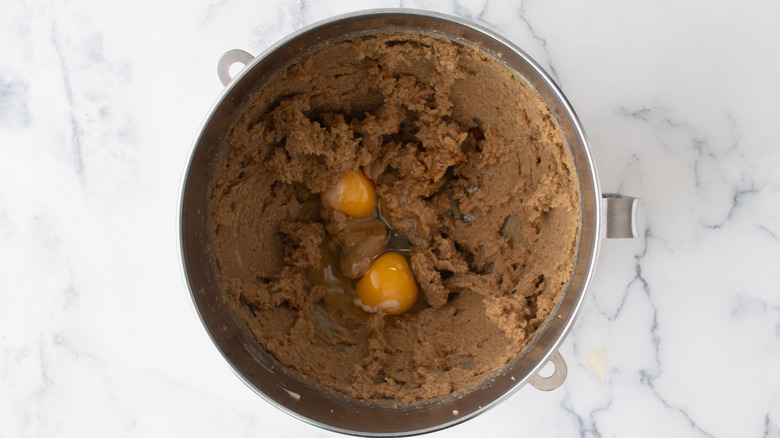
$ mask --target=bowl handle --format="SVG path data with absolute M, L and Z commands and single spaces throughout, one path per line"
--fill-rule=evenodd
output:
M 619 194 L 609 193 L 602 194 L 602 207 L 604 223 L 604 235 L 601 237 L 612 238 L 633 238 L 638 237 L 636 225 L 636 212 L 639 199 L 632 197 Z
M 218 62 L 217 71 L 219 79 L 225 87 L 235 78 L 230 73 L 230 68 L 235 64 L 241 64 L 245 67 L 255 58 L 246 51 L 238 49 L 234 49 L 224 53 Z
M 549 360 L 555 367 L 553 374 L 547 377 L 543 377 L 538 374 L 534 375 L 528 382 L 538 390 L 548 391 L 553 390 L 561 386 L 565 381 L 567 374 L 567 366 L 563 358 L 559 352 L 555 351 L 551 356 Z

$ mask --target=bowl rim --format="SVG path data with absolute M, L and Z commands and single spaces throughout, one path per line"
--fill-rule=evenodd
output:
M 584 130 L 574 110 L 558 86 L 547 72 L 525 52 L 513 43 L 495 32 L 464 18 L 426 10 L 399 8 L 380 8 L 363 10 L 334 16 L 311 24 L 292 33 L 270 46 L 245 66 L 222 91 L 202 122 L 191 148 L 181 179 L 179 196 L 178 235 L 180 267 L 195 311 L 207 336 L 237 376 L 252 390 L 272 405 L 291 416 L 312 425 L 328 430 L 345 434 L 365 436 L 405 436 L 423 434 L 447 428 L 476 417 L 509 398 L 542 369 L 564 340 L 572 328 L 583 303 L 594 271 L 598 255 L 601 232 L 601 193 L 595 168 Z M 417 428 L 400 427 L 396 430 L 372 431 L 332 424 L 300 413 L 294 407 L 302 395 L 290 389 L 281 386 L 281 398 L 261 389 L 236 365 L 210 327 L 196 295 L 205 293 L 192 280 L 186 231 L 189 225 L 184 213 L 188 206 L 188 183 L 193 172 L 197 171 L 194 164 L 195 155 L 204 140 L 204 135 L 214 117 L 234 89 L 247 77 L 254 68 L 276 52 L 307 35 L 336 24 L 382 16 L 386 17 L 405 18 L 415 17 L 424 20 L 435 20 L 475 32 L 494 42 L 522 60 L 545 85 L 559 106 L 558 111 L 565 113 L 573 131 L 573 135 L 581 144 L 580 157 L 587 165 L 587 169 L 579 169 L 578 173 L 587 170 L 587 178 L 591 183 L 587 195 L 594 201 L 589 219 L 593 229 L 587 237 L 590 245 L 585 259 L 581 260 L 577 257 L 576 265 L 585 264 L 581 274 L 579 292 L 558 332 L 531 369 L 525 376 L 515 379 L 513 385 L 476 409 L 437 423 Z M 538 331 L 525 350 L 540 340 Z M 581 203 L 586 196 L 581 183 L 580 192 Z M 554 316 L 561 318 L 556 307 Z M 522 354 L 512 361 L 522 358 Z

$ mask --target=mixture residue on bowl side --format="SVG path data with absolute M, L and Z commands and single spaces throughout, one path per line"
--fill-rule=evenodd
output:
M 471 387 L 507 364 L 525 346 L 557 303 L 572 273 L 580 219 L 577 177 L 567 144 L 547 105 L 523 80 L 490 55 L 476 48 L 435 36 L 398 32 L 361 37 L 328 45 L 296 60 L 252 96 L 228 134 L 217 169 L 211 199 L 212 242 L 225 298 L 240 313 L 257 341 L 279 361 L 314 383 L 357 399 L 412 401 L 435 398 Z M 355 284 L 378 252 L 395 249 L 409 261 L 420 293 L 412 308 L 398 315 L 368 312 L 355 304 Z M 321 197 L 348 172 L 360 172 L 375 186 L 378 209 L 361 219 L 324 206 Z

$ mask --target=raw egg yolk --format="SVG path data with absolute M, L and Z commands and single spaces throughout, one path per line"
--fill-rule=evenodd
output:
M 401 254 L 394 252 L 387 252 L 376 259 L 367 272 L 356 284 L 357 304 L 366 311 L 392 315 L 400 314 L 410 309 L 416 301 L 418 294 L 418 288 L 406 258 Z
M 325 205 L 334 210 L 338 211 L 355 218 L 361 218 L 369 215 L 374 211 L 376 203 L 376 194 L 372 183 L 365 176 L 361 171 L 348 171 L 340 177 L 334 187 L 331 188 L 322 194 L 322 198 Z

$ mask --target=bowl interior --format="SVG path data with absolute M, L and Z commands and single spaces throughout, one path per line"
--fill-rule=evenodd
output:
M 455 18 L 429 13 L 406 11 L 374 11 L 335 18 L 303 30 L 274 46 L 264 55 L 255 59 L 226 89 L 206 120 L 195 143 L 183 183 L 181 199 L 180 238 L 183 267 L 195 306 L 212 340 L 239 377 L 265 399 L 290 414 L 315 425 L 338 432 L 370 436 L 393 436 L 423 433 L 447 427 L 472 417 L 495 405 L 523 385 L 543 366 L 571 328 L 584 296 L 596 257 L 599 232 L 599 193 L 594 170 L 584 134 L 574 113 L 560 91 L 542 69 L 523 52 L 489 31 Z M 474 44 L 495 55 L 509 68 L 513 69 L 530 84 L 550 107 L 566 137 L 578 172 L 581 201 L 581 227 L 575 265 L 571 281 L 555 311 L 526 348 L 499 373 L 466 393 L 418 404 L 396 406 L 358 401 L 316 388 L 285 369 L 257 343 L 243 322 L 223 299 L 216 262 L 210 246 L 209 201 L 214 165 L 225 135 L 249 94 L 261 86 L 279 68 L 322 42 L 347 39 L 350 35 L 398 30 L 413 30 L 443 35 Z

